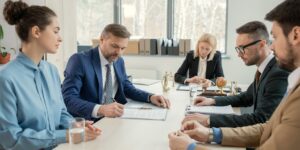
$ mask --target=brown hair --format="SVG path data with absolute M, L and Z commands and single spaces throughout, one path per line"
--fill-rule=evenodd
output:
M 118 24 L 110 24 L 106 26 L 102 32 L 101 36 L 104 37 L 108 36 L 109 32 L 110 33 L 115 36 L 117 37 L 124 38 L 129 38 L 131 35 L 129 31 L 127 30 L 125 26 Z
M 204 33 L 198 40 L 195 48 L 195 53 L 194 57 L 198 57 L 199 55 L 199 45 L 201 42 L 205 42 L 209 44 L 212 48 L 212 51 L 210 52 L 208 60 L 212 60 L 216 51 L 217 40 L 216 40 L 215 36 L 212 36 L 214 35 L 208 33 Z
M 267 41 L 268 43 L 269 41 L 269 34 L 265 25 L 265 24 L 259 21 L 252 21 L 250 22 L 249 22 L 236 29 L 236 32 L 239 34 L 249 34 L 252 39 L 256 39 L 257 40 L 262 39 Z
M 300 2 L 297 0 L 286 0 L 277 6 L 267 14 L 266 13 L 265 19 L 269 21 L 275 21 L 279 23 L 279 25 L 282 29 L 285 36 L 289 36 L 288 35 L 294 26 L 300 26 Z
M 20 0 L 15 2 L 12 1 L 12 0 L 8 0 L 5 2 L 5 6 L 3 12 L 5 18 L 7 22 L 11 25 L 16 25 L 15 28 L 18 35 L 21 40 L 27 42 L 29 41 L 29 30 L 34 26 L 38 26 L 40 30 L 44 30 L 45 29 L 47 25 L 51 24 L 51 17 L 55 17 L 56 15 L 51 9 L 45 6 L 29 6 L 25 3 Z

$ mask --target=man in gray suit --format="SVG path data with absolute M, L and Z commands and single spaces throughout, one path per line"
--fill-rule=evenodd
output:
M 277 62 L 270 48 L 268 47 L 269 35 L 265 25 L 261 22 L 257 21 L 253 21 L 245 24 L 237 29 L 236 48 L 238 55 L 244 62 L 247 66 L 256 65 L 257 69 L 253 83 L 248 87 L 247 91 L 241 93 L 235 96 L 216 97 L 214 98 L 198 97 L 195 101 L 195 105 L 213 105 L 220 106 L 231 105 L 234 107 L 241 107 L 254 106 L 253 113 L 238 115 L 224 115 L 216 114 L 210 115 L 196 114 L 188 115 L 184 118 L 183 122 L 191 120 L 196 120 L 205 126 L 216 127 L 237 127 L 251 125 L 266 122 L 270 117 L 280 102 L 286 90 L 288 73 L 277 66 Z

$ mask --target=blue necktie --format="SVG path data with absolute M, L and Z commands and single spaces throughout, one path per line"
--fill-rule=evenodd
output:
M 105 85 L 104 94 L 104 98 L 105 104 L 108 104 L 113 103 L 113 95 L 112 90 L 113 92 L 112 82 L 111 67 L 111 63 L 107 64 L 106 65 L 106 70 L 107 68 L 106 77 Z

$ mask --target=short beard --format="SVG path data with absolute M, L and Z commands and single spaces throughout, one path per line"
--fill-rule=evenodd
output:
M 293 54 L 293 50 L 292 45 L 287 39 L 287 53 L 286 57 L 288 58 L 284 59 L 287 61 L 285 62 L 276 61 L 278 62 L 278 66 L 283 69 L 290 72 L 296 69 L 297 67 L 295 65 L 295 58 L 292 56 L 296 56 Z

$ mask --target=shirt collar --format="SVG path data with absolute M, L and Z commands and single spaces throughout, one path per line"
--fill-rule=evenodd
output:
M 21 52 L 20 51 L 17 57 L 16 56 L 16 60 L 17 60 L 23 64 L 27 67 L 31 69 L 36 70 L 42 69 L 44 65 L 44 61 L 42 60 L 40 61 L 38 65 L 37 65 L 27 56 L 23 53 Z
M 296 69 L 291 73 L 290 74 L 288 77 L 288 87 L 287 89 L 288 91 L 294 88 L 295 88 L 295 87 L 298 82 L 296 81 L 299 81 L 300 77 L 300 67 L 299 67 Z
M 203 60 L 203 58 L 199 56 L 200 61 L 207 61 L 207 57 L 206 56 Z
M 273 53 L 270 53 L 265 59 L 258 67 L 258 70 L 260 73 L 264 73 L 263 72 L 268 64 L 272 59 L 274 57 Z
M 102 53 L 101 48 L 100 50 L 100 46 L 98 47 L 100 60 L 102 66 L 107 66 L 105 65 L 109 64 L 108 60 L 106 59 Z

